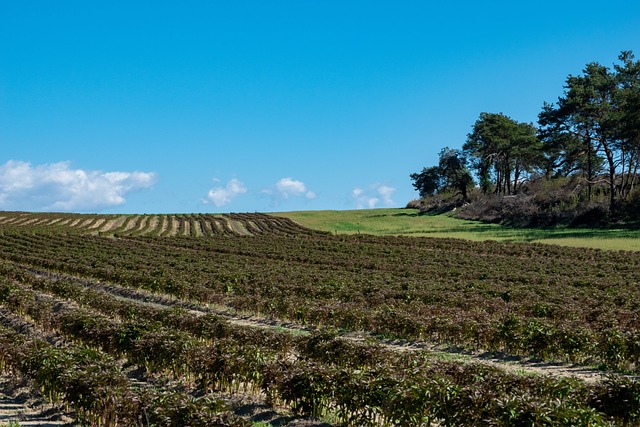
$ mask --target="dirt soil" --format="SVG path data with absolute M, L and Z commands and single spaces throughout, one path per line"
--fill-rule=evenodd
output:
M 13 378 L 8 375 L 0 375 L 0 424 L 5 425 L 12 421 L 18 422 L 21 427 L 31 426 L 52 427 L 70 427 L 79 425 L 73 419 L 70 413 L 65 412 L 64 408 L 47 403 L 43 397 L 34 395 L 33 391 L 24 381 Z

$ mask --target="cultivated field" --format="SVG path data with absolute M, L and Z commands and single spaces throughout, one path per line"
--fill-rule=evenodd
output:
M 128 216 L 4 213 L 0 213 L 0 365 L 7 377 L 4 402 L 19 403 L 15 391 L 31 390 L 24 416 L 49 422 L 107 426 L 273 426 L 350 425 L 356 426 L 485 425 L 636 425 L 640 419 L 640 385 L 635 377 L 640 369 L 640 253 L 501 242 L 324 233 L 306 229 L 287 219 L 258 214 L 212 215 L 142 215 Z M 18 419 L 19 413 L 3 411 L 0 420 Z
M 87 235 L 110 236 L 144 236 L 167 237 L 182 236 L 201 237 L 224 236 L 244 236 L 265 234 L 307 234 L 312 232 L 288 220 L 282 220 L 262 214 L 225 214 L 221 215 L 203 214 L 131 215 L 86 215 L 51 213 L 0 212 L 0 226 L 4 229 L 16 229 L 21 231 L 38 230 L 45 230 L 49 232 L 76 233 Z

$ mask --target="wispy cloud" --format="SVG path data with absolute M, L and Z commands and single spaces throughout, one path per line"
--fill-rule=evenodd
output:
M 279 180 L 271 187 L 261 191 L 262 194 L 270 195 L 273 204 L 277 204 L 281 201 L 296 198 L 304 198 L 308 200 L 315 199 L 317 196 L 315 192 L 309 190 L 303 182 L 290 177 L 286 177 Z
M 110 172 L 73 169 L 69 161 L 32 166 L 29 162 L 11 160 L 0 166 L 0 208 L 8 210 L 59 211 L 91 211 L 121 205 L 126 202 L 125 195 L 133 191 L 151 187 L 156 181 L 157 177 L 155 173 L 141 172 Z
M 239 195 L 247 192 L 247 188 L 245 186 L 240 180 L 233 178 L 223 187 L 217 187 L 210 189 L 204 202 L 206 203 L 210 203 L 218 207 L 226 206 L 230 203 Z M 219 182 L 216 178 L 214 181 Z
M 364 208 L 372 209 L 376 207 L 381 203 L 386 206 L 393 206 L 394 202 L 392 198 L 396 190 L 395 188 L 381 184 L 374 184 L 365 189 L 357 187 L 352 190 L 351 199 L 357 209 L 366 209 Z

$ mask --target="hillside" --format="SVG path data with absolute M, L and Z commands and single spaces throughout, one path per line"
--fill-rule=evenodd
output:
M 180 236 L 204 237 L 217 236 L 243 236 L 269 234 L 308 234 L 314 232 L 288 219 L 256 213 L 238 213 L 215 215 L 211 214 L 111 215 L 88 214 L 48 213 L 5 212 L 0 212 L 0 229 L 18 228 L 70 232 L 84 234 L 108 236 L 161 236 L 165 237 Z
M 291 219 L 302 226 L 335 234 L 370 234 L 384 236 L 396 236 L 401 235 L 419 237 L 455 238 L 476 241 L 490 240 L 521 243 L 540 243 L 576 247 L 584 247 L 608 250 L 640 250 L 640 229 L 608 228 L 572 228 L 561 226 L 545 228 L 536 228 L 516 227 L 457 218 L 450 214 L 421 214 L 418 209 L 373 209 L 369 210 L 335 211 L 304 211 L 279 213 L 275 215 Z
M 11 230 L 58 232 L 101 236 L 196 237 L 282 235 L 286 236 L 319 234 L 367 234 L 383 236 L 401 236 L 451 238 L 479 241 L 491 240 L 520 243 L 540 243 L 611 250 L 627 250 L 640 251 L 640 229 L 608 229 L 556 227 L 544 228 L 532 228 L 514 227 L 457 218 L 449 214 L 422 214 L 416 209 L 372 209 L 368 210 L 325 211 L 304 211 L 267 214 L 255 213 L 208 214 L 134 214 L 126 215 L 53 213 L 0 212 L 0 232 Z

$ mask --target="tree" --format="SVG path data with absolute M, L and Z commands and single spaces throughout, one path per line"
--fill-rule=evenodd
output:
M 632 52 L 621 52 L 619 59 L 623 65 L 616 65 L 612 71 L 596 62 L 587 64 L 581 76 L 569 75 L 566 80 L 565 91 L 556 104 L 545 104 L 539 118 L 540 130 L 545 136 L 545 146 L 548 158 L 553 158 L 552 165 L 577 164 L 575 160 L 586 159 L 586 175 L 589 186 L 589 197 L 591 197 L 591 186 L 598 177 L 598 159 L 603 158 L 607 174 L 606 179 L 609 191 L 609 212 L 615 216 L 619 197 L 624 199 L 630 192 L 634 185 L 639 164 L 640 146 L 638 139 L 637 120 L 638 94 L 640 90 L 640 63 L 635 61 Z M 582 150 L 576 149 L 581 146 Z
M 593 139 L 588 132 L 580 133 L 568 131 L 568 123 L 564 118 L 565 113 L 563 109 L 557 108 L 545 102 L 538 121 L 540 126 L 538 136 L 542 144 L 542 150 L 544 154 L 542 165 L 546 178 L 565 177 L 578 174 L 584 177 L 587 183 L 587 197 L 591 200 L 593 179 L 601 172 L 604 160 L 597 152 Z
M 414 187 L 419 193 L 422 198 L 446 191 L 455 191 L 457 195 L 461 195 L 464 202 L 468 201 L 468 196 L 469 190 L 473 185 L 473 180 L 471 174 L 466 166 L 466 158 L 460 150 L 444 147 L 439 154 L 439 161 L 438 166 L 424 167 L 421 173 L 414 173 L 410 175 Z
M 440 174 L 437 166 L 423 168 L 422 172 L 410 174 L 410 178 L 414 181 L 412 185 L 418 191 L 421 198 L 425 198 L 438 192 L 440 187 Z
M 446 189 L 457 191 L 457 194 L 462 196 L 463 201 L 468 201 L 468 191 L 473 185 L 473 180 L 471 174 L 466 166 L 466 158 L 460 150 L 452 149 L 444 147 L 439 154 L 439 163 L 438 167 L 443 187 Z
M 498 194 L 515 194 L 518 190 L 523 174 L 531 171 L 538 166 L 541 154 L 541 145 L 536 134 L 536 130 L 532 124 L 520 123 L 501 113 L 497 114 L 483 112 L 475 123 L 472 131 L 468 136 L 463 148 L 464 153 L 472 159 L 471 164 L 480 181 L 480 186 L 485 194 L 493 188 L 494 192 Z
M 638 168 L 640 164 L 640 61 L 634 61 L 634 55 L 629 51 L 623 51 L 618 58 L 623 64 L 614 66 L 616 82 L 616 90 L 613 97 L 614 107 L 612 122 L 615 129 L 615 135 L 620 151 L 620 178 L 618 182 L 618 193 L 622 199 L 626 199 L 634 188 L 636 181 Z

